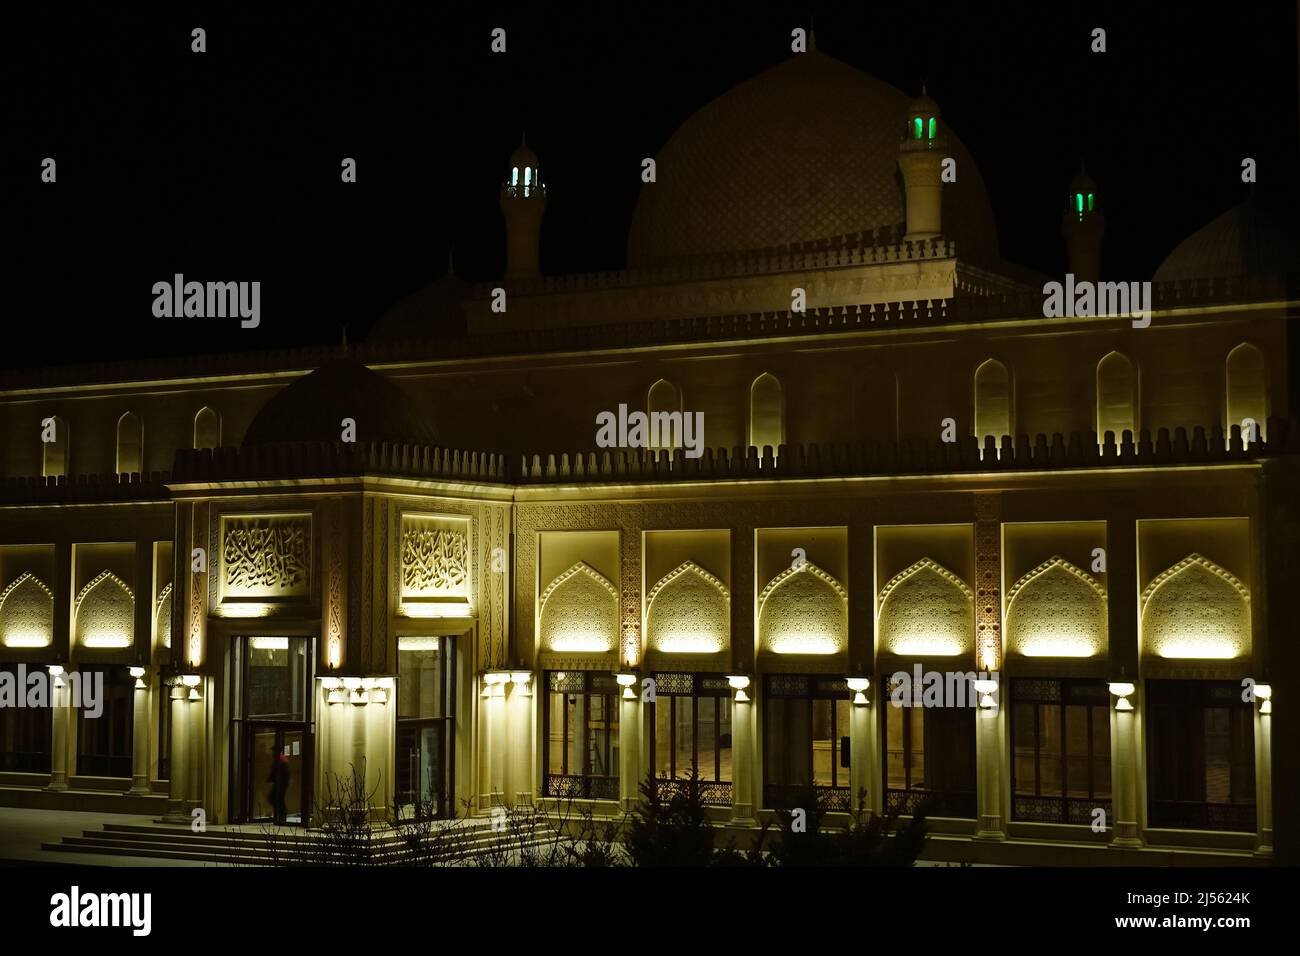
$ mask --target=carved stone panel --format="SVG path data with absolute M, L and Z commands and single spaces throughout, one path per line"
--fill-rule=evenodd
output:
M 53 625 L 53 596 L 51 590 L 41 581 L 30 573 L 24 572 L 8 585 L 0 596 L 0 639 L 6 647 L 17 648 L 46 647 L 52 643 Z
M 172 584 L 167 584 L 159 596 L 155 612 L 155 630 L 160 647 L 171 648 L 172 620 Z
M 647 600 L 646 625 L 648 646 L 652 650 L 666 654 L 717 653 L 728 651 L 730 622 L 730 594 L 723 582 L 689 559 L 663 577 L 650 591 Z
M 973 648 L 973 594 L 969 586 L 956 575 L 927 558 L 915 563 L 891 579 L 880 593 L 879 630 L 880 650 L 901 656 L 951 656 L 969 653 Z
M 74 634 L 76 644 L 89 648 L 118 648 L 131 646 L 134 632 L 134 598 L 132 590 L 112 572 L 103 571 L 87 584 L 76 597 L 75 607 Z
M 221 573 L 222 599 L 257 599 L 268 601 L 309 597 L 311 582 L 311 518 L 307 515 L 278 516 L 222 517 Z
M 1023 656 L 1067 657 L 1090 657 L 1106 654 L 1107 612 L 1105 590 L 1090 575 L 1058 556 L 1054 556 L 1021 577 L 1009 590 L 1006 619 L 1009 649 Z
M 1164 658 L 1187 659 L 1234 659 L 1250 654 L 1251 645 L 1249 591 L 1236 577 L 1203 556 L 1193 553 L 1156 577 L 1142 593 L 1141 634 L 1143 654 Z
M 841 653 L 847 649 L 847 592 L 835 578 L 808 560 L 798 565 L 787 568 L 770 581 L 759 595 L 759 637 L 761 651 L 777 654 L 824 655 Z
M 403 516 L 400 547 L 401 575 L 401 593 L 403 601 L 448 601 L 469 603 L 469 522 L 463 519 L 408 514 Z
M 583 562 L 578 562 L 551 581 L 541 595 L 540 606 L 541 649 L 545 652 L 570 655 L 595 655 L 615 651 L 618 647 L 618 626 L 619 592 L 613 583 Z

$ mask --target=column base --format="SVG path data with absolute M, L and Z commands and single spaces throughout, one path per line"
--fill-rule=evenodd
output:
M 1004 829 L 1000 815 L 982 815 L 979 819 L 979 828 L 972 839 L 983 841 L 1003 841 L 1007 839 L 1007 835 Z
M 125 793 L 129 795 L 149 795 L 153 792 L 149 785 L 147 780 L 141 780 L 139 781 L 133 780 L 132 787 Z
M 1113 839 L 1108 845 L 1119 848 L 1140 848 L 1145 845 L 1135 822 L 1116 822 L 1113 831 Z
M 1258 857 L 1271 857 L 1274 855 L 1273 842 L 1273 832 L 1272 828 L 1262 828 L 1258 834 L 1256 847 L 1253 854 Z
M 169 801 L 167 809 L 158 822 L 174 825 L 190 825 L 193 819 L 185 803 L 177 801 Z
M 69 785 L 65 773 L 58 775 L 52 775 L 50 783 L 43 789 L 47 791 L 65 791 L 69 789 Z

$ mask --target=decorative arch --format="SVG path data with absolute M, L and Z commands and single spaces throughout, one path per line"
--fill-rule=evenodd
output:
M 680 391 L 673 383 L 661 378 L 650 387 L 647 393 L 647 412 L 650 422 L 654 422 L 654 414 L 671 415 L 675 413 L 680 417 L 682 410 L 682 399 Z M 652 438 L 661 438 L 659 442 L 651 444 L 651 448 L 657 452 L 660 448 L 670 450 L 681 445 L 681 432 L 679 424 L 675 433 L 669 432 L 666 436 L 662 434 L 662 429 L 651 428 L 649 433 Z
M 53 593 L 40 579 L 25 571 L 15 579 L 0 595 L 0 639 L 6 647 L 17 648 L 46 647 L 52 645 L 53 627 Z
M 750 412 L 749 445 L 758 449 L 761 457 L 764 446 L 771 446 L 775 455 L 781 445 L 785 443 L 785 405 L 782 385 L 774 375 L 765 371 L 752 382 L 750 393 Z
M 217 448 L 221 446 L 221 419 L 219 413 L 205 405 L 195 414 L 193 432 L 193 445 L 194 449 Z
M 82 588 L 76 598 L 75 607 L 74 639 L 77 644 L 89 648 L 105 648 L 126 647 L 131 644 L 134 628 L 134 598 L 132 590 L 112 572 L 104 571 Z
M 541 596 L 540 631 L 542 646 L 545 650 L 570 653 L 602 653 L 615 650 L 618 646 L 618 618 L 619 596 L 617 588 L 606 578 L 581 560 L 561 573 L 546 587 Z
M 847 650 L 847 592 L 833 576 L 811 562 L 805 561 L 799 565 L 786 568 L 764 587 L 758 598 L 758 619 L 760 647 L 778 654 L 835 654 Z
M 1116 351 L 1111 351 L 1099 361 L 1096 372 L 1097 406 L 1097 432 L 1099 443 L 1103 443 L 1106 431 L 1114 432 L 1117 445 L 1123 440 L 1123 431 L 1128 430 L 1136 437 L 1138 433 L 1136 376 L 1133 363 L 1128 357 Z
M 143 469 L 143 427 L 140 417 L 134 413 L 128 411 L 121 416 L 117 423 L 116 454 L 116 472 L 120 474 L 141 473 Z
M 1010 377 L 1007 367 L 1000 361 L 990 358 L 977 367 L 974 377 L 974 433 L 982 449 L 987 436 L 993 436 L 1000 447 L 1002 436 L 1012 434 L 1011 398 Z
M 692 561 L 687 560 L 668 573 L 653 586 L 647 598 L 646 629 L 648 647 L 663 653 L 719 653 L 729 647 L 730 613 L 730 593 L 721 580 Z
M 155 615 L 155 632 L 158 642 L 162 647 L 170 649 L 171 645 L 171 634 L 172 584 L 167 584 L 159 595 Z
M 972 652 L 974 643 L 974 593 L 960 577 L 928 558 L 923 558 L 890 579 L 880 593 L 878 627 L 881 649 L 902 656 L 951 656 Z
M 1270 404 L 1268 372 L 1266 359 L 1261 350 L 1249 343 L 1241 343 L 1231 350 L 1226 361 L 1226 416 L 1225 432 L 1229 434 L 1232 425 L 1242 426 L 1243 440 L 1248 440 L 1247 429 L 1243 424 L 1248 418 L 1258 426 L 1257 434 L 1260 439 L 1266 438 L 1266 425 Z
M 1105 654 L 1107 644 L 1107 598 L 1104 588 L 1090 575 L 1059 556 L 1054 556 L 1022 576 L 1008 591 L 1006 625 L 1009 646 L 1022 656 L 1068 657 L 1089 657 Z
M 47 477 L 62 477 L 70 474 L 70 428 L 66 420 L 59 416 L 46 416 L 53 421 L 47 427 L 43 418 L 41 427 L 42 441 L 42 476 Z M 52 441 L 45 440 L 48 428 L 52 428 Z
M 1144 652 L 1165 658 L 1230 659 L 1242 657 L 1250 652 L 1250 594 L 1245 585 L 1229 572 L 1203 556 L 1193 553 L 1154 578 L 1143 592 L 1141 613 L 1142 645 Z

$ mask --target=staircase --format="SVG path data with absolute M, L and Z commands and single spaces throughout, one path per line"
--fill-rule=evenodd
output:
M 322 866 L 358 858 L 319 831 L 249 827 L 212 827 L 200 834 L 185 826 L 109 824 L 100 829 L 83 831 L 79 836 L 65 836 L 60 842 L 41 844 L 44 851 L 140 858 L 145 866 L 148 859 L 187 860 L 218 866 Z M 507 860 L 518 855 L 520 839 L 508 833 L 494 832 L 488 819 L 465 819 L 432 824 L 415 840 L 385 826 L 377 826 L 370 835 L 366 859 L 373 865 L 476 865 Z M 524 848 L 541 849 L 551 842 L 555 833 L 541 827 L 524 841 Z

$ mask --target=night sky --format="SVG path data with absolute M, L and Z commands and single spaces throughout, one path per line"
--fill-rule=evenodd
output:
M 1259 160 L 1259 198 L 1293 209 L 1300 158 L 1297 141 L 1296 7 L 1284 1 L 1203 6 L 1040 2 L 975 9 L 973 4 L 719 5 L 624 4 L 495 6 L 429 4 L 398 14 L 320 12 L 239 16 L 114 10 L 89 16 L 6 13 L 0 218 L 5 232 L 6 319 L 12 328 L 0 368 L 338 341 L 342 323 L 357 340 L 392 303 L 444 273 L 450 246 L 462 277 L 495 279 L 504 267 L 504 231 L 496 190 L 523 130 L 540 157 L 550 196 L 541 240 L 544 273 L 620 269 L 643 156 L 654 155 L 693 110 L 790 54 L 790 29 L 814 19 L 818 48 L 914 94 L 922 79 L 979 164 L 996 213 L 1003 257 L 1049 274 L 1065 271 L 1058 223 L 1066 187 L 1082 156 L 1100 187 L 1108 220 L 1102 271 L 1110 278 L 1145 279 L 1179 240 L 1246 196 L 1239 169 L 1244 155 Z M 177 272 L 204 280 L 262 280 L 262 326 L 153 318 L 151 285 Z M 343 156 L 358 159 L 358 184 L 339 182 Z M 45 155 L 58 160 L 58 184 L 39 182 Z M 1088 51 L 1094 26 L 1107 28 L 1108 53 Z M 507 29 L 508 53 L 490 53 L 490 30 Z M 207 29 L 208 53 L 189 51 L 194 26 Z

